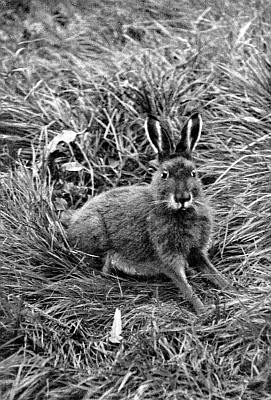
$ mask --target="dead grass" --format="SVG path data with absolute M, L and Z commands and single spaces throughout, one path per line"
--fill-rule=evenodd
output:
M 0 129 L 1 158 L 0 193 L 0 316 L 0 392 L 2 400 L 59 399 L 201 399 L 270 399 L 270 256 L 271 242 L 270 209 L 271 122 L 270 115 L 270 10 L 266 2 L 226 2 L 210 1 L 138 2 L 115 1 L 62 3 L 48 2 L 46 8 L 37 2 L 4 2 L 1 14 Z M 195 316 L 172 284 L 161 279 L 152 282 L 138 281 L 128 277 L 104 277 L 96 267 L 96 260 L 86 260 L 83 255 L 70 248 L 59 220 L 59 213 L 63 208 L 78 207 L 90 196 L 114 186 L 149 181 L 149 168 L 153 155 L 144 135 L 144 119 L 147 111 L 158 113 L 171 127 L 176 137 L 185 116 L 196 110 L 200 111 L 204 120 L 204 133 L 196 158 L 206 191 L 215 210 L 214 242 L 211 251 L 214 264 L 235 283 L 236 293 L 220 293 L 195 276 L 194 285 L 205 302 L 216 303 L 216 311 L 208 318 L 200 319 Z M 119 344 L 110 344 L 109 337 L 116 307 L 122 311 L 123 341 Z

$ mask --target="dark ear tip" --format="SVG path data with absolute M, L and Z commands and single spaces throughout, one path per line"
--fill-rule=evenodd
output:
M 195 113 L 190 116 L 190 119 L 195 120 L 193 121 L 198 121 L 202 120 L 201 114 L 198 112 Z
M 148 113 L 147 118 L 148 120 L 152 120 L 159 121 L 159 117 L 158 116 L 151 113 Z
M 193 119 L 195 118 L 199 118 L 200 115 L 199 112 L 196 112 L 194 113 L 189 117 Z

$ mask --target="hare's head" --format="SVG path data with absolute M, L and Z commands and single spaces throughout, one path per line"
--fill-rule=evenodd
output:
M 168 133 L 155 117 L 149 116 L 146 121 L 145 127 L 148 138 L 153 148 L 158 155 L 159 167 L 153 177 L 152 183 L 154 199 L 156 202 L 164 205 L 168 208 L 174 210 L 180 210 L 184 211 L 196 206 L 202 195 L 201 186 L 192 158 L 192 153 L 196 146 L 200 137 L 202 126 L 202 120 L 199 114 L 194 114 L 187 122 L 183 128 L 180 135 L 180 139 L 175 147 Z

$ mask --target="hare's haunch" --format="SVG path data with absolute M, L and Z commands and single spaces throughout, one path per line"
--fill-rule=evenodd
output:
M 159 167 L 149 185 L 122 187 L 105 192 L 88 201 L 82 208 L 74 212 L 69 223 L 68 234 L 69 241 L 82 251 L 92 255 L 102 256 L 108 254 L 106 268 L 110 265 L 127 272 L 148 275 L 163 273 L 171 278 L 180 289 L 184 298 L 192 303 L 195 310 L 198 314 L 203 312 L 204 307 L 201 301 L 196 295 L 187 281 L 185 271 L 188 265 L 200 271 L 221 289 L 230 286 L 228 282 L 216 269 L 209 260 L 207 254 L 211 231 L 211 221 L 210 210 L 204 197 L 201 185 L 192 158 L 192 153 L 196 146 L 201 134 L 202 122 L 200 115 L 195 113 L 187 122 L 182 130 L 179 141 L 175 148 L 169 135 L 156 118 L 152 116 L 148 117 L 145 127 L 148 138 L 152 146 L 158 155 Z

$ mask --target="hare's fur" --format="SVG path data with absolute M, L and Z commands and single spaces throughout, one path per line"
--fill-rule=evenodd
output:
M 191 153 L 200 137 L 201 123 L 200 116 L 196 115 L 189 120 L 182 132 L 181 138 L 174 151 L 170 150 L 171 143 L 163 131 L 159 122 L 153 118 L 149 118 L 147 125 L 148 136 L 159 156 L 160 165 L 149 185 L 120 187 L 101 194 L 88 201 L 82 208 L 74 212 L 70 220 L 68 231 L 69 241 L 87 254 L 102 256 L 108 254 L 107 264 L 132 273 L 151 275 L 163 273 L 170 277 L 180 289 L 184 297 L 192 303 L 197 313 L 201 313 L 205 307 L 193 291 L 186 278 L 185 271 L 188 264 L 200 271 L 221 288 L 228 286 L 227 280 L 216 270 L 207 257 L 207 251 L 212 227 L 210 210 L 203 195 L 200 181 L 195 174 L 195 167 L 191 158 Z

